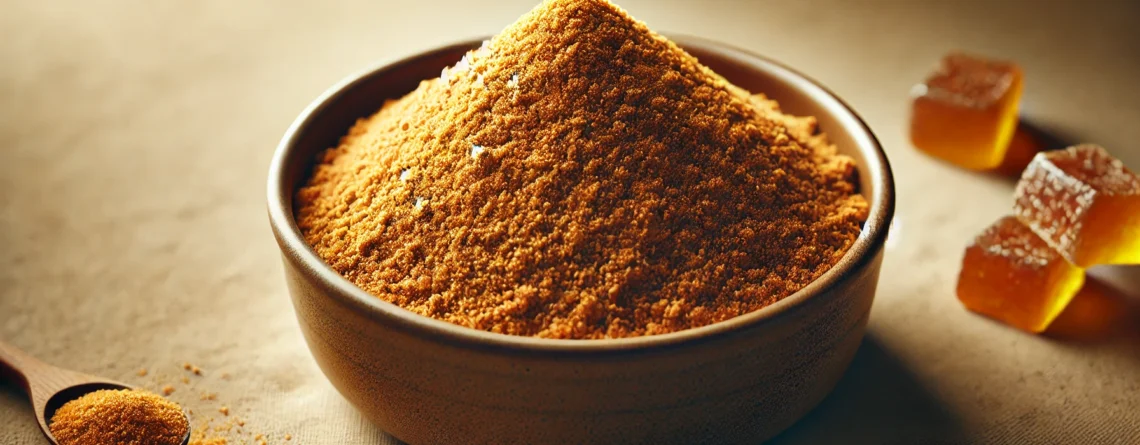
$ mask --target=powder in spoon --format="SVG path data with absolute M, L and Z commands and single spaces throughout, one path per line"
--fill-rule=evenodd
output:
M 122 390 L 98 390 L 66 403 L 55 412 L 51 419 L 50 430 L 60 445 L 180 445 L 189 430 L 188 422 L 179 405 L 150 392 L 126 389 Z
M 473 328 L 514 335 L 582 339 L 625 337 L 667 333 L 718 322 L 765 307 L 803 288 L 833 266 L 854 242 L 869 211 L 866 201 L 856 192 L 854 163 L 817 131 L 815 118 L 784 115 L 775 102 L 734 86 L 673 43 L 605 0 L 548 0 L 453 66 L 355 125 L 339 143 L 319 156 L 311 178 L 296 194 L 296 220 L 306 240 L 331 267 L 366 291 L 417 313 Z

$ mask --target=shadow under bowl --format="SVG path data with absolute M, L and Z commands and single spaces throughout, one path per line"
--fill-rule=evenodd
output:
M 356 120 L 376 112 L 385 99 L 401 97 L 482 42 L 469 41 L 437 49 L 362 72 L 329 89 L 299 116 L 278 146 L 268 177 L 268 204 L 271 225 L 282 252 L 286 280 L 303 334 L 319 366 L 338 391 L 382 429 L 411 444 L 496 443 L 755 443 L 774 436 L 811 410 L 830 391 L 850 363 L 862 339 L 877 284 L 884 242 L 894 209 L 893 182 L 887 159 L 874 135 L 852 109 L 818 83 L 774 61 L 726 46 L 696 38 L 672 36 L 675 42 L 736 85 L 778 100 L 786 113 L 815 116 L 834 144 L 858 162 L 860 189 L 871 205 L 869 218 L 856 242 L 835 267 L 800 291 L 766 308 L 713 325 L 662 335 L 607 340 L 557 340 L 503 335 L 471 329 L 418 315 L 366 293 L 328 267 L 303 240 L 293 216 L 293 195 L 306 179 L 318 152 L 334 145 Z

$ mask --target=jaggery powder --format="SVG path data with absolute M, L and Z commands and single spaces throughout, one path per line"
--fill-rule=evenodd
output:
M 401 99 L 386 102 L 376 114 L 360 120 L 338 144 L 320 155 L 310 179 L 296 194 L 296 218 L 306 240 L 328 264 L 364 290 L 417 313 L 477 329 L 516 335 L 579 339 L 612 338 L 665 333 L 713 323 L 762 308 L 804 287 L 838 261 L 856 238 L 867 215 L 867 203 L 855 190 L 853 160 L 839 154 L 815 128 L 815 119 L 782 115 L 776 103 L 735 87 L 669 41 L 605 0 L 548 0 L 456 64 Z
M 138 390 L 99 390 L 84 395 L 61 406 L 53 415 L 49 426 L 52 434 L 60 445 L 181 445 L 189 429 L 188 421 L 178 405 L 155 394 Z

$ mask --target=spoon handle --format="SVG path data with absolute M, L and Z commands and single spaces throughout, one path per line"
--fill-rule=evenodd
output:
M 0 374 L 4 379 L 14 383 L 30 395 L 32 375 L 48 366 L 44 363 L 19 349 L 0 340 Z
M 41 408 L 46 404 L 47 399 L 59 391 L 78 384 L 87 383 L 109 383 L 115 386 L 125 386 L 115 382 L 56 367 L 43 362 L 23 351 L 15 347 L 0 341 L 0 375 L 20 386 L 31 399 L 33 406 Z

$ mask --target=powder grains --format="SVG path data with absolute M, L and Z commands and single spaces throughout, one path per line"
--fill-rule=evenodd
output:
M 52 434 L 61 445 L 180 445 L 189 428 L 187 419 L 178 405 L 152 393 L 135 390 L 99 390 L 87 394 L 63 405 L 53 415 L 49 426 Z
M 800 289 L 835 264 L 854 241 L 867 214 L 867 204 L 855 191 L 853 162 L 836 151 L 816 129 L 814 119 L 782 115 L 776 103 L 733 86 L 672 43 L 604 0 L 549 0 L 404 98 L 387 102 L 377 114 L 360 120 L 337 145 L 321 154 L 308 182 L 296 195 L 296 217 L 305 238 L 331 267 L 368 292 L 415 312 L 472 328 L 515 335 L 583 339 L 660 334 L 716 322 L 762 308 Z

